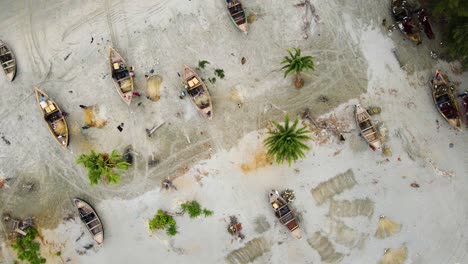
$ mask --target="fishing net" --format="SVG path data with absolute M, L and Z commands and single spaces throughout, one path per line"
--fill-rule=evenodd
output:
M 344 257 L 343 253 L 336 252 L 334 247 L 331 243 L 327 237 L 321 235 L 320 232 L 315 232 L 310 239 L 307 240 L 308 244 L 317 251 L 321 258 L 322 263 L 323 262 L 330 263 L 339 263 Z
M 354 187 L 357 183 L 354 177 L 352 170 L 348 170 L 345 173 L 339 174 L 325 182 L 320 183 L 317 187 L 312 189 L 311 192 L 318 205 L 322 204 L 327 200 L 331 198 L 335 195 L 341 193 L 345 190 Z
M 329 214 L 334 217 L 349 217 L 364 216 L 371 217 L 374 211 L 374 202 L 368 198 L 364 199 L 357 199 L 350 201 L 346 200 L 338 201 L 332 200 L 330 204 L 329 210 Z
M 402 247 L 395 249 L 386 249 L 383 257 L 380 259 L 379 264 L 403 264 L 406 260 L 408 255 L 406 246 L 403 245 Z
M 157 75 L 155 76 L 151 76 L 148 78 L 147 79 L 147 85 L 146 94 L 151 100 L 156 102 L 157 101 L 160 99 L 160 88 L 162 81 L 162 77 L 161 77 Z
M 380 216 L 377 231 L 376 229 L 375 237 L 380 238 L 378 239 L 383 239 L 393 235 L 397 233 L 401 230 L 401 224 L 395 222 L 388 218 L 384 216 Z
M 227 263 L 232 264 L 245 264 L 253 262 L 257 258 L 261 256 L 266 252 L 270 251 L 270 246 L 266 239 L 262 238 L 256 238 L 244 244 L 245 246 L 233 251 L 225 257 Z
M 343 245 L 351 249 L 356 248 L 362 248 L 368 235 L 357 231 L 349 227 L 341 221 L 332 221 L 331 226 L 331 231 L 330 235 L 336 243 Z
M 105 119 L 104 112 L 99 110 L 98 106 L 92 106 L 84 109 L 85 123 L 87 126 L 92 127 L 100 128 L 104 127 L 107 123 L 107 120 Z
M 57 135 L 65 135 L 67 131 L 66 125 L 65 124 L 63 120 L 61 120 L 56 123 L 56 126 L 54 130 Z
M 132 91 L 132 81 L 131 79 L 127 79 L 121 82 L 121 86 L 120 87 L 123 93 L 124 93 Z

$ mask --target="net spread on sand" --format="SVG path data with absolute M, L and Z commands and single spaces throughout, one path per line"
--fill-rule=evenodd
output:
M 321 235 L 320 232 L 315 232 L 310 239 L 307 240 L 308 244 L 317 251 L 321 258 L 322 263 L 323 262 L 330 263 L 339 263 L 344 257 L 343 253 L 336 252 L 334 247 L 327 237 Z
M 354 187 L 357 183 L 354 177 L 352 170 L 347 170 L 345 173 L 339 174 L 325 182 L 320 183 L 317 187 L 312 189 L 311 192 L 318 205 L 320 205 L 337 194 L 341 193 L 345 190 Z
M 372 217 L 374 210 L 374 202 L 368 198 L 364 199 L 356 199 L 351 201 L 347 200 L 339 200 L 341 201 L 332 200 L 330 204 L 329 210 L 329 214 L 334 217 L 350 217 L 363 216 Z
M 99 110 L 100 109 L 96 106 L 91 106 L 93 107 L 87 107 L 84 111 L 85 120 L 85 124 L 90 127 L 95 127 L 100 128 L 104 127 L 107 123 L 107 122 Z
M 331 231 L 330 235 L 334 240 L 337 243 L 347 247 L 351 249 L 355 248 L 359 248 L 359 249 L 363 248 L 365 242 L 368 236 L 369 235 L 359 232 L 356 230 L 349 227 L 341 221 L 337 220 L 332 222 L 331 227 Z
M 150 76 L 147 80 L 147 85 L 146 94 L 151 100 L 156 102 L 157 101 L 160 99 L 160 88 L 162 81 L 162 77 L 161 77 L 157 75 L 155 76 Z
M 264 254 L 266 252 L 270 251 L 270 246 L 266 239 L 262 238 L 256 238 L 246 243 L 244 247 L 238 249 L 233 251 L 225 257 L 226 261 L 230 264 L 245 264 L 253 262 L 257 258 Z
M 401 230 L 401 224 L 395 222 L 388 218 L 382 215 L 379 219 L 378 227 L 374 236 L 380 239 L 383 239 L 393 235 L 397 233 Z
M 57 121 L 56 126 L 54 130 L 57 135 L 65 135 L 67 131 L 65 124 L 63 121 L 64 120 L 59 120 L 61 121 Z
M 395 249 L 387 249 L 384 254 L 384 255 L 379 262 L 379 264 L 402 264 L 406 262 L 407 256 L 408 255 L 406 246 L 403 245 L 402 247 Z

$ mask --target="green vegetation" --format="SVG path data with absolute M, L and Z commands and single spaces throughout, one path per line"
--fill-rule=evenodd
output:
M 27 261 L 32 264 L 37 264 L 46 263 L 46 261 L 40 254 L 40 244 L 34 241 L 37 235 L 38 235 L 38 231 L 33 227 L 29 227 L 26 231 L 26 236 L 18 238 L 16 242 L 12 246 L 14 250 L 16 250 L 19 260 Z
M 225 77 L 224 70 L 222 69 L 215 69 L 214 72 L 215 76 L 217 76 L 221 79 L 223 79 Z
M 212 78 L 208 78 L 208 81 L 213 84 L 216 82 L 216 78 L 214 77 Z
M 200 69 L 205 69 L 205 67 L 208 63 L 209 64 L 211 63 L 205 60 L 202 60 L 201 62 L 200 60 L 198 64 Z
M 289 57 L 285 56 L 283 61 L 280 63 L 285 65 L 280 69 L 285 70 L 284 77 L 285 79 L 289 73 L 295 73 L 295 79 L 294 84 L 296 88 L 302 88 L 304 84 L 304 80 L 302 78 L 301 74 L 303 71 L 314 70 L 315 68 L 313 58 L 312 56 L 307 56 L 301 57 L 301 49 L 294 48 L 295 54 L 292 54 L 291 50 L 287 50 Z
M 435 0 L 429 0 L 430 6 L 435 17 L 438 18 L 444 37 L 444 42 L 446 45 L 447 51 L 453 58 L 461 60 L 465 68 L 468 67 L 468 1 L 464 0 L 449 0 L 445 1 Z
M 201 215 L 202 214 L 206 217 L 213 215 L 214 212 L 207 209 L 202 209 L 200 204 L 196 201 L 194 200 L 192 201 L 186 202 L 182 204 L 181 205 L 182 210 L 183 212 L 187 212 L 189 214 L 190 218 L 195 218 Z
M 303 143 L 312 138 L 306 134 L 311 132 L 305 127 L 297 129 L 299 120 L 297 117 L 292 126 L 290 126 L 289 121 L 289 117 L 287 114 L 285 117 L 285 122 L 284 127 L 273 121 L 273 123 L 277 129 L 267 132 L 271 135 L 263 141 L 268 150 L 267 154 L 275 158 L 276 162 L 280 164 L 287 161 L 290 167 L 292 161 L 296 161 L 300 158 L 305 158 L 305 153 L 303 152 L 311 149 Z
M 111 154 L 105 153 L 97 153 L 92 150 L 89 155 L 81 154 L 76 161 L 78 165 L 79 164 L 83 164 L 88 170 L 88 176 L 91 185 L 97 184 L 101 181 L 104 181 L 108 183 L 113 184 L 119 183 L 121 179 L 120 174 L 114 171 L 115 168 L 122 170 L 127 170 L 130 165 L 129 163 L 125 162 L 122 155 L 118 154 L 116 150 L 112 150 Z
M 163 211 L 162 210 L 158 210 L 157 214 L 150 220 L 149 225 L 150 230 L 153 232 L 158 229 L 166 229 L 166 234 L 170 236 L 173 236 L 177 234 L 176 223 L 172 216 L 168 215 Z

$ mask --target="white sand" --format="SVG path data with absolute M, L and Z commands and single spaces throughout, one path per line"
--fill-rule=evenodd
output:
M 275 165 L 245 175 L 240 168 L 242 163 L 251 162 L 256 152 L 261 150 L 264 131 L 248 133 L 234 149 L 217 153 L 212 159 L 200 162 L 185 175 L 174 182 L 180 190 L 169 192 L 157 189 L 130 200 L 107 200 L 95 205 L 105 225 L 106 239 L 103 247 L 79 257 L 70 249 L 79 247 L 74 241 L 78 232 L 60 232 L 64 230 L 83 228 L 79 223 L 67 223 L 56 230 L 44 232 L 47 237 L 58 237 L 69 240 L 64 258 L 69 257 L 83 263 L 149 263 L 159 260 L 169 263 L 222 263 L 226 255 L 256 237 L 265 237 L 271 244 L 271 251 L 258 259 L 257 263 L 320 263 L 320 255 L 308 245 L 307 241 L 317 230 L 326 235 L 331 232 L 328 216 L 329 202 L 318 207 L 310 192 L 311 188 L 339 173 L 352 169 L 358 183 L 355 187 L 336 196 L 336 200 L 352 200 L 358 198 L 369 198 L 375 202 L 375 211 L 372 217 L 346 217 L 338 219 L 348 226 L 368 236 L 362 247 L 350 249 L 338 244 L 331 238 L 337 252 L 346 254 L 342 263 L 376 263 L 387 247 L 395 248 L 406 242 L 409 252 L 409 263 L 465 263 L 468 259 L 466 255 L 468 209 L 466 202 L 468 197 L 466 152 L 468 139 L 465 132 L 456 132 L 443 121 L 433 107 L 425 78 L 418 79 L 416 74 L 408 77 L 400 68 L 391 51 L 393 46 L 390 40 L 377 31 L 368 30 L 361 33 L 362 50 L 368 61 L 369 91 L 359 99 L 365 105 L 379 105 L 383 107 L 382 114 L 374 117 L 384 123 L 389 131 L 389 144 L 394 153 L 387 163 L 377 164 L 384 159 L 379 151 L 372 152 L 354 130 L 343 145 L 333 144 L 317 146 L 311 142 L 313 148 L 305 159 L 290 167 Z M 158 209 L 177 211 L 180 202 L 195 199 L 216 213 L 212 217 L 189 220 L 187 216 L 176 218 L 179 232 L 174 238 L 169 238 L 162 231 L 149 236 L 145 221 L 154 215 Z M 267 191 L 274 189 L 292 188 L 297 198 L 293 205 L 301 216 L 301 227 L 305 233 L 303 240 L 294 240 L 276 220 L 267 203 Z M 402 232 L 383 240 L 373 238 L 381 213 L 402 224 Z M 236 215 L 243 225 L 246 238 L 242 243 L 232 242 L 226 230 L 229 215 Z M 352 105 L 359 101 L 355 100 L 340 106 L 335 114 L 346 119 L 354 129 Z M 263 214 L 272 227 L 263 234 L 255 234 L 255 218 Z M 407 147 L 396 135 L 397 131 L 409 139 L 413 147 Z M 410 159 L 405 149 L 413 150 L 414 161 Z M 420 185 L 419 190 L 409 186 L 414 181 Z M 436 130 L 435 119 L 440 120 L 441 128 Z M 441 175 L 447 171 L 453 172 L 453 177 Z M 449 143 L 454 143 L 454 148 L 449 148 Z M 408 108 L 409 101 L 415 104 Z

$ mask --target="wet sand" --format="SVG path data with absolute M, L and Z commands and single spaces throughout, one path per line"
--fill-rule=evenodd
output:
M 231 25 L 221 0 L 204 6 L 200 2 L 156 1 L 85 3 L 58 1 L 53 4 L 7 1 L 8 10 L 0 10 L 0 22 L 5 25 L 0 37 L 15 51 L 20 69 L 14 83 L 0 79 L 5 96 L 1 98 L 1 133 L 12 145 L 0 144 L 0 176 L 12 178 L 8 183 L 11 187 L 0 190 L 0 213 L 12 212 L 19 217 L 34 214 L 50 241 L 63 242 L 64 255 L 80 263 L 105 263 L 113 258 L 116 264 L 122 259 L 146 262 L 157 256 L 173 261 L 218 262 L 242 244 L 230 245 L 222 218 L 238 213 L 246 226 L 247 241 L 260 236 L 253 231 L 254 219 L 260 214 L 265 215 L 272 227 L 265 235 L 274 249 L 257 261 L 279 263 L 287 256 L 290 263 L 319 262 L 320 256 L 305 241 L 317 231 L 328 232 L 327 206 L 317 206 L 309 190 L 322 182 L 352 167 L 359 186 L 337 197 L 343 200 L 370 197 L 375 204 L 374 216 L 367 220 L 353 218 L 345 224 L 363 233 L 373 234 L 379 214 L 388 214 L 408 228 L 387 243 L 373 239 L 368 240 L 363 250 L 337 246 L 337 251 L 351 254 L 343 263 L 372 263 L 380 257 L 384 248 L 408 243 L 411 261 L 426 263 L 445 263 L 465 260 L 464 247 L 467 230 L 466 189 L 466 133 L 451 130 L 434 109 L 426 82 L 435 67 L 449 71 L 452 65 L 431 59 L 428 52 L 437 47 L 436 42 L 413 46 L 398 32 L 389 33 L 379 24 L 384 17 L 390 22 L 388 3 L 376 3 L 362 0 L 355 3 L 333 1 L 314 3 L 321 20 L 312 22 L 309 38 L 305 41 L 301 31 L 303 10 L 280 0 L 266 6 L 260 1 L 245 3 L 248 10 L 257 13 L 258 19 L 251 25 L 248 36 L 241 34 Z M 383 113 L 378 117 L 389 129 L 390 144 L 394 154 L 389 164 L 377 165 L 384 158 L 368 149 L 353 129 L 345 145 L 314 146 L 307 159 L 290 168 L 274 165 L 248 175 L 243 174 L 240 164 L 251 163 L 247 155 L 256 151 L 269 120 L 281 120 L 285 112 L 298 116 L 306 106 L 316 116 L 331 111 L 342 116 L 353 128 L 352 105 L 357 99 L 366 105 L 382 105 Z M 73 162 L 78 155 L 91 149 L 99 151 L 123 150 L 127 145 L 134 145 L 136 163 L 118 186 L 89 186 L 85 170 Z M 142 93 L 147 89 L 144 76 L 152 70 L 163 77 L 160 100 L 156 104 L 143 97 L 134 99 L 128 108 L 115 91 L 107 69 L 107 48 L 110 44 L 117 49 L 136 70 L 136 90 Z M 211 63 L 199 74 L 206 79 L 212 77 L 214 68 L 224 68 L 226 78 L 208 86 L 214 102 L 214 121 L 207 121 L 198 115 L 188 99 L 180 100 L 177 95 L 182 87 L 179 75 L 183 63 L 196 68 L 199 60 L 207 60 Z M 173 241 L 162 235 L 149 238 L 143 222 L 161 207 L 174 208 L 178 202 L 193 198 L 199 199 L 203 205 L 215 211 L 215 216 L 206 220 L 180 220 L 181 232 Z M 75 196 L 87 199 L 98 208 L 108 231 L 105 247 L 80 257 L 75 250 L 85 242 L 73 243 L 80 232 L 80 223 L 64 222 L 63 218 L 74 213 L 71 200 Z M 275 220 L 264 201 L 268 189 L 293 187 L 298 198 L 294 205 L 302 216 L 306 239 L 294 242 Z M 71 137 L 69 151 L 64 151 L 52 139 L 40 117 L 33 95 L 32 84 L 40 87 L 70 114 L 68 120 Z M 293 89 L 292 78 L 283 79 L 279 64 L 287 48 L 298 47 L 315 57 L 316 71 L 306 75 L 306 86 L 300 90 Z M 85 120 L 79 104 L 98 105 L 106 114 L 109 124 L 101 129 L 80 130 Z M 179 176 L 179 192 L 169 194 L 157 191 L 163 178 Z M 147 138 L 145 129 L 167 122 L 152 138 Z M 244 103 L 240 109 L 232 98 L 233 88 L 240 93 Z M 411 181 L 424 182 L 418 191 L 408 186 Z M 154 155 L 160 161 L 154 168 L 146 164 Z M 465 81 L 466 77 L 451 74 L 452 81 Z M 22 186 L 34 182 L 33 192 L 27 192 Z M 135 244 L 135 249 L 119 253 L 119 249 Z M 121 122 L 125 123 L 123 133 L 115 129 Z M 431 207 L 431 213 L 414 208 Z M 421 236 L 428 230 L 433 230 L 429 238 Z M 447 171 L 453 171 L 454 177 L 442 176 Z M 436 130 L 435 119 L 440 120 L 441 128 Z M 209 172 L 205 178 L 196 169 Z M 200 236 L 207 242 L 197 246 Z M 8 264 L 12 257 L 5 253 L 4 257 Z M 241 57 L 248 59 L 246 65 L 241 64 Z M 0 225 L 4 236 L 6 226 Z M 455 148 L 445 147 L 454 142 Z

